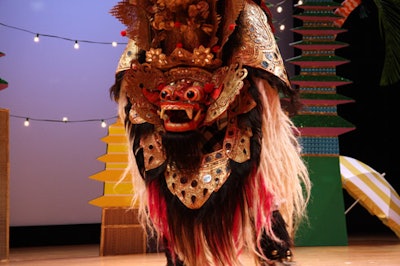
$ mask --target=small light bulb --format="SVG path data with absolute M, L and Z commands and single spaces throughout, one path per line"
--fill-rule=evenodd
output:
M 30 125 L 29 118 L 26 118 L 25 122 L 24 120 L 24 126 L 27 127 Z
M 113 47 L 117 47 L 118 43 L 114 41 L 113 40 L 112 45 Z
M 302 5 L 303 3 L 303 1 L 301 0 L 299 0 L 297 4 L 298 5 Z
M 280 30 L 283 31 L 285 30 L 285 25 L 283 24 L 282 23 L 279 27 Z
M 79 45 L 78 41 L 75 41 L 74 46 L 75 49 L 79 49 Z
M 283 9 L 282 6 L 278 6 L 277 8 L 277 12 L 280 13 L 284 10 Z
M 101 127 L 104 128 L 108 125 L 106 123 L 103 119 L 101 122 Z
M 34 42 L 37 42 L 35 43 L 39 42 L 39 34 L 35 34 L 37 35 L 34 37 Z
M 63 117 L 62 121 L 65 123 L 68 122 L 68 118 L 67 117 Z

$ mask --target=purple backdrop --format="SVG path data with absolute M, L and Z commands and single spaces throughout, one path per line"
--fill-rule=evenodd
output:
M 108 134 L 107 128 L 102 128 L 99 122 L 61 123 L 53 122 L 31 121 L 29 127 L 24 127 L 24 119 L 10 117 L 10 226 L 65 224 L 96 223 L 101 222 L 101 209 L 87 203 L 103 194 L 103 183 L 89 179 L 90 176 L 104 169 L 104 164 L 96 160 L 106 152 L 106 144 L 100 139 Z M 7 89 L 0 91 L 0 108 L 8 109 L 11 115 L 24 116 L 32 118 L 61 120 L 65 115 L 70 120 L 101 119 L 116 116 L 116 104 L 109 99 L 108 89 L 113 84 L 116 65 L 125 45 L 114 46 L 101 44 L 80 43 L 80 47 L 77 51 L 73 47 L 74 42 L 41 36 L 39 43 L 33 42 L 33 34 L 0 25 L 0 51 L 6 54 L 0 58 L 0 77 L 10 83 Z M 2 0 L 0 4 L 0 22 L 7 25 L 24 29 L 34 32 L 81 40 L 89 40 L 97 42 L 126 42 L 125 38 L 119 35 L 124 26 L 108 13 L 116 1 L 77 0 L 59 1 L 40 0 L 28 1 Z M 115 122 L 112 118 L 107 124 Z
M 101 223 L 101 209 L 87 203 L 91 200 L 101 196 L 103 192 L 103 183 L 88 178 L 92 175 L 103 170 L 105 165 L 96 159 L 106 153 L 106 144 L 100 140 L 107 135 L 107 128 L 100 127 L 100 122 L 63 123 L 59 122 L 32 121 L 32 119 L 49 119 L 61 121 L 64 116 L 72 120 L 105 119 L 116 115 L 116 105 L 109 97 L 108 89 L 113 84 L 116 65 L 125 45 L 114 47 L 103 44 L 80 43 L 80 49 L 74 50 L 72 41 L 41 36 L 39 43 L 33 42 L 34 34 L 0 25 L 0 51 L 6 54 L 0 58 L 0 77 L 9 82 L 9 87 L 0 92 L 0 108 L 8 109 L 12 116 L 31 117 L 30 127 L 24 127 L 24 118 L 10 117 L 10 226 L 97 223 Z M 70 0 L 66 1 L 36 0 L 25 1 L 0 0 L 0 23 L 37 33 L 53 35 L 66 38 L 99 42 L 127 42 L 119 33 L 125 28 L 119 21 L 110 15 L 109 10 L 118 2 L 110 0 Z M 283 21 L 287 24 L 285 33 L 278 33 L 283 57 L 286 59 L 292 57 L 292 50 L 289 46 L 292 34 L 289 30 L 292 24 L 290 5 L 285 14 L 276 14 L 276 22 Z M 112 118 L 107 124 L 115 122 Z M 289 17 L 282 19 L 289 13 Z

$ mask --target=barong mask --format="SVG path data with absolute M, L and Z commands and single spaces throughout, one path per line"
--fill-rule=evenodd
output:
M 131 174 L 134 191 L 131 206 L 138 206 L 139 220 L 148 233 L 163 240 L 168 265 L 210 266 L 215 265 L 241 265 L 240 256 L 247 248 L 258 265 L 291 261 L 291 237 L 297 218 L 302 216 L 306 200 L 303 196 L 302 181 L 308 193 L 310 187 L 307 170 L 300 156 L 300 146 L 296 139 L 296 131 L 289 117 L 290 112 L 281 103 L 289 98 L 290 104 L 294 103 L 298 92 L 291 88 L 284 65 L 271 28 L 271 22 L 266 4 L 258 0 L 122 0 L 109 12 L 126 25 L 128 44 L 120 59 L 116 73 L 116 81 L 109 91 L 117 102 L 120 119 L 124 122 L 129 150 L 127 173 Z
M 156 128 L 151 136 L 142 138 L 140 144 L 144 151 L 144 159 L 145 171 L 155 169 L 167 161 L 166 181 L 171 192 L 175 195 L 189 208 L 196 209 L 201 207 L 213 192 L 217 191 L 230 176 L 229 160 L 241 163 L 250 159 L 250 140 L 253 131 L 245 125 L 239 125 L 237 117 L 253 109 L 257 104 L 248 92 L 249 84 L 244 81 L 248 74 L 245 65 L 268 72 L 290 87 L 283 63 L 273 35 L 269 28 L 267 18 L 261 10 L 250 5 L 245 5 L 245 0 L 226 1 L 223 8 L 218 7 L 218 1 L 176 0 L 126 0 L 118 3 L 110 12 L 127 26 L 126 32 L 130 39 L 118 65 L 117 72 L 125 71 L 121 89 L 130 102 L 129 121 L 133 124 L 151 123 Z M 216 126 L 219 130 L 225 130 L 223 139 L 210 151 L 204 152 L 204 127 Z M 196 131 L 202 136 L 177 143 L 183 139 L 177 139 L 175 144 L 165 143 L 168 137 L 175 138 L 177 133 L 184 134 Z M 240 31 L 236 35 L 241 36 L 236 47 L 226 47 L 232 56 L 224 60 L 224 48 L 234 31 Z M 195 151 L 193 156 L 186 150 L 180 154 L 172 150 L 186 144 L 202 151 Z M 239 29 L 235 25 L 240 15 L 240 23 L 247 26 Z M 224 12 L 222 16 L 216 11 Z

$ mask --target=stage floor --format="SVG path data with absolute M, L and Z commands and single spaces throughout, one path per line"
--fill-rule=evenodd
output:
M 293 249 L 296 266 L 337 266 L 341 265 L 362 266 L 372 265 L 377 266 L 400 266 L 400 239 L 394 235 L 358 237 L 349 237 L 349 246 L 326 246 L 304 247 L 296 247 Z M 28 248 L 15 248 L 10 250 L 9 260 L 0 262 L 0 266 L 10 265 L 15 266 L 25 265 L 34 266 L 135 266 L 166 266 L 166 261 L 164 255 L 159 253 L 111 256 L 99 256 L 99 245 L 76 245 L 71 246 L 32 247 Z M 244 266 L 251 266 L 255 265 L 248 257 L 243 256 L 242 260 Z

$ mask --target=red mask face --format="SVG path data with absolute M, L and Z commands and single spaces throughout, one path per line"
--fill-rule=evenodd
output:
M 165 131 L 180 132 L 195 130 L 202 122 L 205 116 L 205 112 L 206 94 L 202 86 L 198 82 L 194 82 L 188 79 L 186 80 L 182 80 L 164 87 L 160 92 L 160 118 L 163 119 Z
M 159 112 L 160 118 L 163 122 L 166 131 L 175 132 L 182 132 L 194 130 L 201 126 L 205 116 L 209 94 L 206 92 L 207 88 L 211 87 L 209 83 L 204 86 L 199 81 L 194 81 L 190 78 L 186 78 L 164 85 L 159 86 L 159 91 L 150 93 L 143 90 L 143 93 L 148 100 L 159 107 Z M 157 92 L 158 98 L 155 97 Z
M 162 125 L 167 132 L 184 132 L 196 130 L 203 126 L 212 124 L 226 111 L 240 93 L 243 84 L 242 79 L 247 75 L 247 71 L 238 65 L 233 65 L 229 68 L 223 67 L 211 72 L 198 68 L 175 68 L 164 72 L 145 64 L 138 64 L 133 68 L 129 69 L 124 75 L 123 90 L 126 91 L 129 100 L 132 105 L 130 118 L 132 123 L 139 123 L 146 122 L 157 125 Z
M 222 91 L 224 78 L 227 76 L 227 68 L 222 68 L 212 73 L 199 68 L 175 68 L 164 72 L 145 64 L 137 64 L 125 73 L 122 87 L 126 92 L 130 102 L 132 105 L 131 110 L 135 116 L 130 118 L 132 123 L 137 123 L 146 122 L 157 125 L 162 125 L 167 132 L 180 132 L 193 131 L 198 129 L 204 125 L 212 123 L 211 119 L 207 120 L 208 113 L 210 106 L 217 104 L 219 106 L 216 102 Z M 135 117 L 141 118 L 137 122 Z M 219 113 L 214 110 L 215 106 L 212 113 Z

